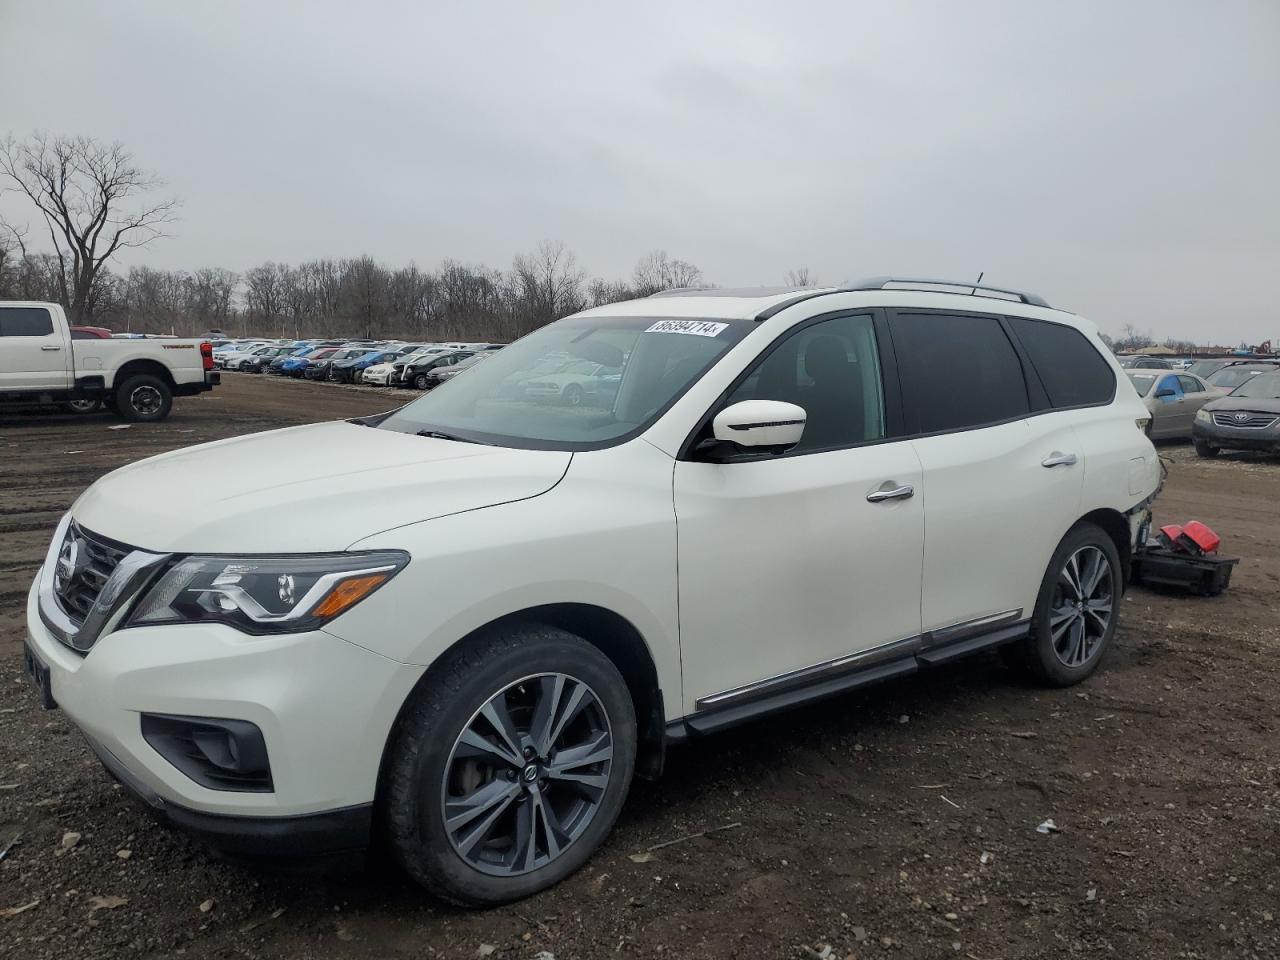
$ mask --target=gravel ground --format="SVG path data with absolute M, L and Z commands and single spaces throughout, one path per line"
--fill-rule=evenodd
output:
M 94 957 L 466 958 L 738 957 L 1068 957 L 1273 958 L 1279 956 L 1280 691 L 1280 460 L 1253 457 L 1200 461 L 1183 445 L 1164 446 L 1171 471 L 1158 519 L 1207 521 L 1242 558 L 1229 594 L 1211 600 L 1131 590 L 1116 646 L 1100 674 L 1079 688 L 1049 692 L 1019 684 L 993 655 L 770 719 L 672 751 L 663 781 L 636 784 L 616 832 L 586 869 L 547 893 L 508 908 L 468 913 L 433 902 L 382 860 L 359 874 L 324 878 L 255 872 L 214 862 L 199 847 L 160 827 L 107 777 L 63 714 L 39 710 L 20 673 L 21 604 L 57 518 L 84 487 L 113 467 L 163 450 L 236 434 L 386 409 L 405 394 L 230 375 L 214 394 L 178 401 L 168 422 L 116 431 L 111 418 L 31 414 L 0 416 L 0 844 L 0 956 L 28 959 Z M 1036 832 L 1050 818 L 1058 830 Z

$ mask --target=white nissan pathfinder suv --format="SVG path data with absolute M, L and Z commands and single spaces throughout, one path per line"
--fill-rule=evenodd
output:
M 656 776 L 666 745 L 993 647 L 1045 684 L 1072 685 L 1093 673 L 1113 640 L 1131 552 L 1144 535 L 1161 470 L 1144 427 L 1149 414 L 1089 322 L 1013 291 L 881 278 L 841 289 L 677 291 L 585 311 L 538 330 L 453 382 L 385 416 L 291 428 L 174 451 L 118 470 L 89 487 L 60 523 L 28 602 L 27 666 L 48 706 L 65 709 L 110 772 L 166 819 L 232 856 L 360 854 L 377 823 L 409 873 L 437 895 L 467 905 L 497 904 L 537 892 L 578 868 L 611 830 L 634 775 Z M 572 359 L 591 361 L 593 382 L 576 404 L 528 389 L 547 368 Z

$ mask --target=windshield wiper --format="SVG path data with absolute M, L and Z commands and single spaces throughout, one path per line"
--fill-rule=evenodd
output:
M 487 445 L 480 441 L 445 432 L 435 430 L 425 429 L 416 432 L 416 436 L 468 443 Z

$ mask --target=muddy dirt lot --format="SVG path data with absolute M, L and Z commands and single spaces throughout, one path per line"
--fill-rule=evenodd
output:
M 1208 521 L 1243 558 L 1228 596 L 1205 600 L 1131 590 L 1117 644 L 1101 672 L 1080 688 L 1050 692 L 1019 685 L 993 656 L 836 700 L 672 751 L 663 781 L 636 784 L 615 834 L 587 868 L 548 894 L 483 914 L 433 903 L 389 866 L 337 878 L 282 877 L 219 864 L 179 836 L 160 828 L 110 781 L 63 715 L 39 710 L 20 674 L 21 604 L 57 519 L 84 487 L 117 465 L 176 447 L 247 432 L 386 409 L 405 395 L 230 375 L 213 395 L 179 401 L 167 423 L 120 430 L 106 416 L 3 415 L 0 433 L 0 851 L 0 957 L 473 957 L 516 958 L 693 957 L 962 957 L 1275 958 L 1280 950 L 1280 460 L 1242 457 L 1200 462 L 1181 444 L 1161 448 L 1172 471 L 1157 516 Z M 731 828 L 660 848 L 642 863 L 631 856 L 660 843 L 731 824 Z M 1035 827 L 1051 817 L 1059 832 L 1040 835 Z

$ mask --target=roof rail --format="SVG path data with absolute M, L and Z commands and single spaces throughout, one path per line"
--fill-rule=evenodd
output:
M 918 278 L 905 278 L 882 276 L 870 278 L 842 287 L 842 291 L 882 290 L 892 284 L 910 288 L 948 287 L 961 288 L 958 292 L 964 293 L 963 288 L 968 288 L 968 295 L 978 295 L 978 291 L 1001 294 L 1010 299 L 1015 299 L 1025 304 L 1049 308 L 1050 306 L 1045 299 L 1036 294 L 1017 290 L 995 287 L 973 282 Z
M 687 286 L 685 287 L 678 287 L 668 288 L 649 294 L 646 298 L 660 298 L 665 297 L 687 295 L 692 292 L 699 292 L 715 288 L 704 286 Z

